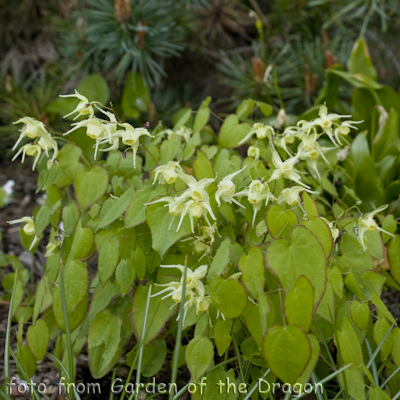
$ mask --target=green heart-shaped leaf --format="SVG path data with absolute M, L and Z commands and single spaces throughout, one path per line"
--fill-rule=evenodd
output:
M 294 384 L 304 371 L 311 358 L 312 351 L 310 339 L 302 329 L 296 325 L 288 325 L 285 327 L 276 325 L 268 330 L 263 340 L 263 355 L 267 362 L 273 373 L 285 383 Z

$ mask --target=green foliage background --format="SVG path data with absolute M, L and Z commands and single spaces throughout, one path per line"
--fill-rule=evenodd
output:
M 54 124 L 59 117 L 48 104 L 57 97 L 59 92 L 70 92 L 85 76 L 96 73 L 104 77 L 110 87 L 111 99 L 120 115 L 124 87 L 131 86 L 127 72 L 138 73 L 150 90 L 149 96 L 124 116 L 137 123 L 170 119 L 174 112 L 186 105 L 198 105 L 208 94 L 217 100 L 214 106 L 217 111 L 230 112 L 243 100 L 250 97 L 256 100 L 269 101 L 277 109 L 283 105 L 288 113 L 298 114 L 313 104 L 325 80 L 325 69 L 338 62 L 345 65 L 354 41 L 360 34 L 365 37 L 370 47 L 380 81 L 396 89 L 400 83 L 399 49 L 396 44 L 399 33 L 399 0 L 332 1 L 322 0 L 288 2 L 284 1 L 259 2 L 252 0 L 150 0 L 146 1 L 132 0 L 83 0 L 58 2 L 54 0 L 14 1 L 0 0 L 0 57 L 1 61 L 0 78 L 0 130 L 5 147 L 11 144 L 16 130 L 8 124 L 27 114 Z M 261 80 L 268 65 L 275 65 L 266 86 Z M 340 89 L 343 101 L 350 97 L 350 86 L 343 85 Z M 249 16 L 249 11 L 255 9 L 257 17 Z M 256 28 L 256 19 L 262 20 Z M 281 89 L 278 94 L 276 81 Z

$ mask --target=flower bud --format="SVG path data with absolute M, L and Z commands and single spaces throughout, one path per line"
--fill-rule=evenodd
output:
M 114 5 L 115 16 L 118 22 L 124 22 L 128 20 L 131 14 L 131 9 L 130 0 L 115 0 Z
M 255 161 L 258 161 L 260 157 L 260 149 L 258 147 L 254 146 L 250 146 L 248 149 L 247 153 L 248 157 L 250 157 L 254 158 Z

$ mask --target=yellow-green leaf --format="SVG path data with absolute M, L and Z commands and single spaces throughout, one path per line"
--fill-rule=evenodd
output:
M 298 279 L 293 289 L 290 290 L 286 295 L 284 303 L 284 309 L 289 324 L 300 326 L 305 332 L 308 332 L 311 325 L 314 307 L 314 289 L 308 278 L 302 275 Z
M 86 209 L 87 208 L 102 197 L 106 190 L 108 185 L 108 172 L 102 167 L 97 165 L 90 169 L 89 171 L 85 170 L 80 170 L 76 172 L 74 180 L 75 192 L 76 197 L 79 204 L 81 208 Z
M 303 374 L 311 358 L 312 352 L 311 344 L 309 338 L 301 328 L 296 325 L 288 325 L 284 327 L 276 325 L 268 330 L 263 340 L 263 355 L 267 362 L 273 373 L 285 383 L 294 384 L 299 377 Z
M 185 356 L 188 367 L 191 373 L 192 379 L 193 381 L 197 381 L 204 373 L 210 365 L 213 360 L 214 356 L 214 347 L 212 343 L 208 338 L 199 336 L 191 340 L 186 348 L 186 352 Z
M 38 361 L 42 361 L 46 353 L 49 342 L 50 336 L 50 332 L 48 327 L 46 323 L 43 319 L 38 319 L 35 325 L 30 325 L 27 332 L 27 337 L 28 345 L 31 351 Z

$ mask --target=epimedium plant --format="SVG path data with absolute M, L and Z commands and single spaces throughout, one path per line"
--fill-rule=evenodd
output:
M 101 378 L 122 361 L 130 368 L 127 384 L 136 370 L 136 383 L 155 375 L 166 362 L 168 336 L 174 341 L 170 383 L 177 384 L 177 370 L 187 364 L 194 387 L 192 398 L 267 398 L 271 394 L 261 390 L 261 383 L 292 385 L 300 394 L 307 383 L 336 382 L 328 397 L 386 399 L 397 392 L 400 367 L 400 331 L 394 318 L 380 298 L 384 285 L 397 287 L 400 282 L 400 238 L 390 205 L 360 200 L 350 186 L 349 162 L 358 163 L 362 132 L 351 139 L 360 121 L 350 121 L 350 115 L 331 114 L 325 104 L 318 106 L 318 116 L 290 125 L 283 110 L 271 122 L 272 106 L 249 98 L 223 121 L 217 136 L 209 123 L 211 98 L 205 99 L 197 111 L 184 110 L 172 128 L 163 125 L 136 127 L 119 120 L 113 110 L 76 92 L 67 96 L 79 99 L 72 113 L 76 121 L 64 135 L 52 133 L 44 124 L 28 116 L 16 122 L 22 125 L 16 156 L 33 156 L 33 168 L 40 166 L 37 190 L 46 192 L 46 202 L 34 214 L 8 223 L 22 223 L 21 234 L 24 245 L 34 253 L 41 240 L 46 240 L 46 269 L 27 310 L 17 313 L 23 300 L 27 274 L 22 266 L 15 264 L 15 273 L 9 276 L 10 310 L 6 345 L 5 376 L 9 378 L 8 355 L 15 359 L 21 377 L 28 380 L 35 372 L 37 363 L 48 354 L 67 382 L 74 382 L 77 356 L 87 347 L 90 371 L 94 378 Z M 9 346 L 11 319 L 19 317 L 17 354 Z M 240 394 L 217 385 L 228 380 L 242 387 Z M 90 155 L 80 147 L 80 138 L 91 138 L 93 150 Z M 340 196 L 336 188 L 345 182 L 347 195 Z M 190 382 L 177 393 L 170 391 L 170 398 L 179 398 Z M 49 340 L 56 340 L 53 354 L 47 353 Z M 386 261 L 386 270 L 378 273 L 378 264 Z M 22 324 L 31 321 L 25 336 Z M 31 142 L 21 145 L 28 138 Z

